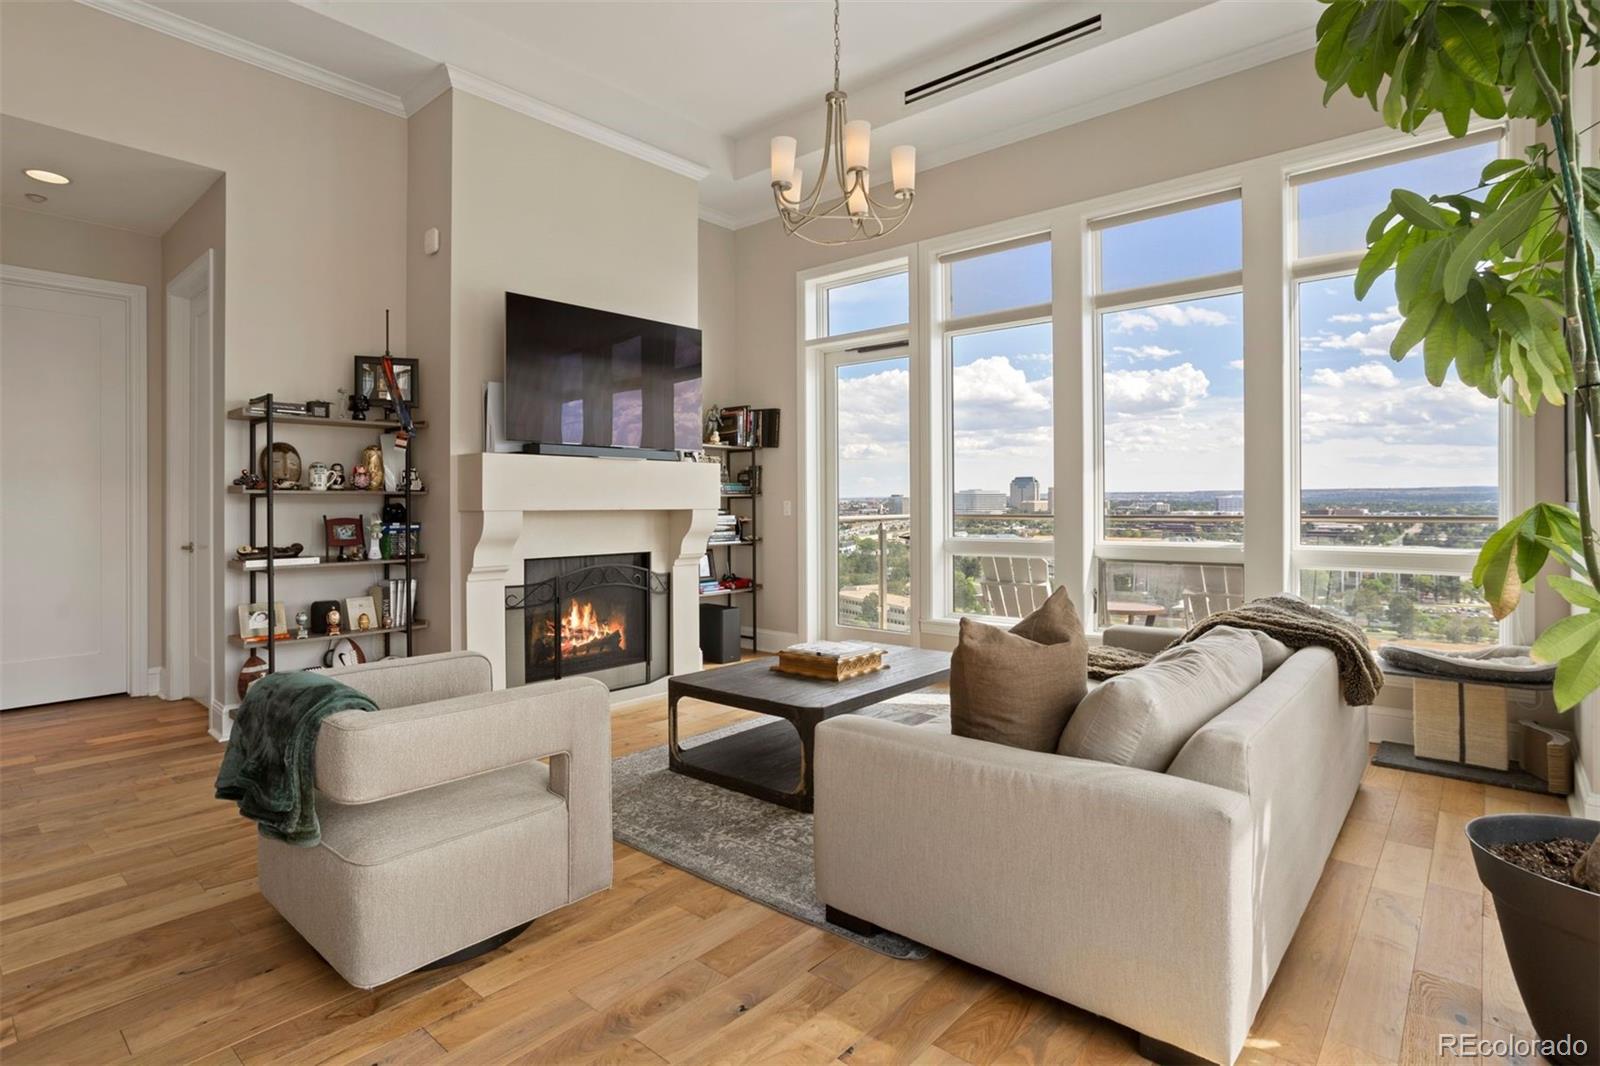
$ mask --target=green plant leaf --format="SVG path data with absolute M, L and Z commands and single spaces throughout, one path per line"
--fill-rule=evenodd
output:
M 1433 234 L 1423 233 L 1421 243 L 1402 250 L 1397 262 L 1395 278 L 1395 290 L 1399 308 L 1407 312 L 1414 301 L 1424 294 L 1436 293 L 1439 289 L 1442 274 L 1455 246 L 1454 237 L 1450 234 Z
M 1600 633 L 1598 633 L 1579 650 L 1560 659 L 1557 665 L 1553 695 L 1558 710 L 1569 710 L 1600 686 Z
M 1456 356 L 1456 341 L 1458 329 L 1455 317 L 1449 304 L 1441 304 L 1425 336 L 1424 343 L 1424 369 L 1428 381 L 1436 387 L 1444 383 L 1450 366 Z
M 1442 297 L 1436 292 L 1424 295 L 1414 304 L 1399 328 L 1391 343 L 1390 356 L 1398 361 L 1423 340 L 1442 302 Z
M 1474 81 L 1494 85 L 1500 69 L 1500 56 L 1495 32 L 1483 18 L 1474 11 L 1460 7 L 1441 7 L 1435 11 L 1435 27 L 1445 56 L 1457 70 Z
M 1382 233 L 1371 246 L 1358 267 L 1354 282 L 1354 291 L 1357 299 L 1363 299 L 1376 281 L 1393 265 L 1405 239 L 1412 232 L 1409 226 L 1399 223 Z
M 1522 585 L 1516 566 L 1518 543 L 1518 531 L 1526 516 L 1520 516 L 1490 536 L 1481 549 L 1472 574 L 1473 584 L 1482 590 L 1496 620 L 1503 619 L 1512 613 L 1520 601 Z
M 1548 663 L 1558 661 L 1577 652 L 1600 634 L 1600 614 L 1582 613 L 1561 619 L 1544 630 L 1535 641 L 1530 653 L 1535 660 Z
M 1514 247 L 1532 224 L 1548 194 L 1548 186 L 1542 185 L 1504 204 L 1491 214 L 1481 217 L 1466 237 L 1457 244 L 1445 266 L 1443 282 L 1445 298 L 1453 302 L 1461 298 L 1471 277 L 1476 273 L 1478 263 L 1490 258 L 1494 250 L 1504 245 Z
M 1488 184 L 1508 174 L 1526 169 L 1529 164 L 1523 160 L 1515 159 L 1496 159 L 1486 165 L 1481 174 L 1481 180 L 1482 184 Z
M 1589 583 L 1558 574 L 1550 574 L 1546 579 L 1548 584 L 1571 605 L 1589 609 L 1600 609 L 1600 593 Z
M 1430 230 L 1444 232 L 1451 228 L 1453 220 L 1449 219 L 1430 202 L 1418 194 L 1409 190 L 1396 188 L 1391 192 L 1391 204 L 1395 211 L 1412 224 Z

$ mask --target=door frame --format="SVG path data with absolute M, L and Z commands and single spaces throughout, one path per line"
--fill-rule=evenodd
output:
M 10 265 L 0 263 L 0 282 L 113 299 L 126 304 L 128 383 L 126 403 L 127 427 L 124 474 L 129 494 L 128 564 L 126 571 L 128 613 L 127 690 L 133 696 L 145 696 L 152 691 L 148 643 L 150 583 L 148 561 L 149 502 L 148 497 L 147 312 L 147 292 L 144 286 Z
M 201 431 L 214 473 L 216 449 L 208 426 L 195 427 L 191 421 L 192 339 L 190 333 L 194 301 L 203 295 L 208 302 L 213 379 L 215 383 L 216 324 L 215 315 L 215 251 L 210 248 L 171 280 L 166 287 L 166 442 L 165 455 L 166 487 L 165 510 L 165 666 L 161 697 L 168 700 L 191 698 L 210 708 L 216 676 L 215 660 L 203 693 L 189 693 L 189 645 L 192 624 L 215 631 L 214 618 L 190 618 L 189 567 L 179 547 L 190 524 L 194 493 L 189 482 L 189 460 L 197 429 Z M 214 534 L 213 516 L 208 510 L 201 523 Z M 217 544 L 212 534 L 212 560 L 215 567 Z M 214 594 L 205 599 L 214 608 Z M 209 575 L 215 593 L 215 573 Z
M 916 506 L 912 506 L 912 537 L 909 544 L 911 608 L 905 633 L 880 628 L 842 626 L 838 619 L 838 514 L 839 480 L 837 443 L 838 435 L 838 372 L 839 368 L 905 358 L 910 373 L 915 377 L 913 351 L 907 329 L 900 327 L 882 332 L 888 339 L 865 344 L 861 339 L 818 345 L 821 375 L 819 403 L 821 410 L 823 452 L 820 507 L 821 527 L 818 534 L 822 567 L 822 609 L 819 621 L 824 640 L 873 639 L 883 643 L 920 647 L 922 613 L 916 577 L 919 572 L 920 551 L 916 536 Z M 907 470 L 913 502 L 917 477 L 914 440 L 916 409 L 914 386 L 908 386 L 907 404 L 908 436 L 913 438 L 907 456 Z M 886 553 L 879 560 L 880 571 L 887 566 Z M 887 612 L 886 602 L 879 609 Z

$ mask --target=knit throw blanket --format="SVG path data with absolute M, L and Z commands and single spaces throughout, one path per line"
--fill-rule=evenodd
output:
M 1351 706 L 1371 705 L 1384 684 L 1384 676 L 1362 632 L 1350 622 L 1292 596 L 1277 596 L 1258 599 L 1208 616 L 1178 637 L 1174 643 L 1187 643 L 1219 626 L 1258 630 L 1276 639 L 1294 651 L 1314 645 L 1328 648 L 1336 656 L 1344 701 Z M 1102 681 L 1145 665 L 1155 656 L 1127 649 L 1101 646 L 1089 648 L 1089 678 Z
M 314 760 L 317 736 L 323 718 L 342 710 L 376 711 L 377 707 L 369 697 L 332 678 L 308 671 L 271 674 L 251 685 L 239 709 L 216 783 L 216 798 L 237 801 L 241 816 L 257 821 L 260 834 L 298 846 L 316 846 L 320 841 L 320 827 L 314 807 Z

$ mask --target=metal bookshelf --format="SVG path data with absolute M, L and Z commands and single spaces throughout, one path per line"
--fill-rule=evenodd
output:
M 749 597 L 750 634 L 746 638 L 741 625 L 741 641 L 748 639 L 752 650 L 757 650 L 759 592 L 762 586 L 759 580 L 758 567 L 760 539 L 757 522 L 759 490 L 735 493 L 721 492 L 722 506 L 731 511 L 733 501 L 748 501 L 750 505 L 745 537 L 736 541 L 714 541 L 707 544 L 710 550 L 725 548 L 726 572 L 737 572 L 735 549 L 748 548 L 750 588 L 701 592 L 700 601 L 723 601 L 726 606 L 736 606 L 735 597 Z M 747 467 L 756 467 L 760 446 L 702 444 L 705 451 L 726 453 L 729 460 L 726 472 L 730 477 L 738 472 L 732 468 L 733 456 L 743 456 Z M 718 557 L 713 553 L 714 569 Z
M 264 577 L 269 615 L 267 640 L 247 643 L 237 636 L 230 643 L 250 648 L 266 647 L 267 673 L 275 673 L 277 644 L 329 642 L 348 636 L 383 636 L 385 658 L 394 654 L 391 642 L 395 634 L 405 635 L 405 655 L 412 655 L 414 631 L 428 627 L 426 621 L 414 618 L 414 602 L 407 602 L 405 626 L 346 631 L 336 636 L 278 637 L 270 620 L 280 568 L 285 576 L 298 572 L 316 573 L 327 567 L 378 567 L 388 579 L 394 566 L 403 569 L 405 594 L 410 600 L 414 567 L 426 561 L 425 554 L 412 555 L 410 525 L 415 521 L 413 498 L 423 493 L 411 491 L 412 456 L 418 433 L 427 424 L 417 419 L 407 443 L 399 491 L 349 489 L 321 491 L 276 488 L 270 475 L 272 450 L 278 423 L 383 432 L 403 427 L 398 421 L 318 417 L 275 413 L 272 393 L 250 399 L 245 407 L 229 410 L 228 419 L 250 423 L 248 458 L 253 468 L 259 463 L 258 430 L 264 431 L 265 452 L 269 457 L 266 487 L 259 490 L 228 486 L 229 493 L 243 496 L 249 503 L 249 542 L 253 545 L 263 544 L 258 535 L 264 518 L 267 554 L 262 567 L 246 568 L 241 560 L 230 560 L 230 568 L 243 569 L 249 579 L 249 603 L 258 602 L 258 581 Z M 279 500 L 316 499 L 324 501 L 351 497 L 371 497 L 381 501 L 400 498 L 405 502 L 407 530 L 401 540 L 403 555 L 391 559 L 342 561 L 279 567 L 272 550 L 276 545 L 275 505 Z M 258 505 L 264 503 L 264 515 Z

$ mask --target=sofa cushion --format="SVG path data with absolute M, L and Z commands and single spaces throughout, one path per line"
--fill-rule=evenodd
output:
M 1009 632 L 1037 643 L 1046 645 L 1074 642 L 1084 643 L 1085 639 L 1082 622 L 1074 605 L 1064 586 L 1058 588 L 1047 598 L 1046 602 L 1011 627 Z
M 1164 772 L 1191 736 L 1204 724 L 1248 693 L 1262 680 L 1262 656 L 1259 643 L 1250 632 L 1220 625 L 1193 642 L 1172 646 L 1144 666 L 1106 681 L 1083 699 L 1064 729 L 1057 749 L 1060 754 Z
M 952 657 L 950 681 L 951 731 L 956 735 L 1036 751 L 1053 751 L 1069 718 L 1087 689 L 1087 643 L 1081 638 L 1047 645 L 989 625 L 962 618 L 958 645 Z
M 1248 630 L 1255 638 L 1262 654 L 1262 678 L 1269 676 L 1288 660 L 1294 652 L 1287 645 L 1261 630 Z

